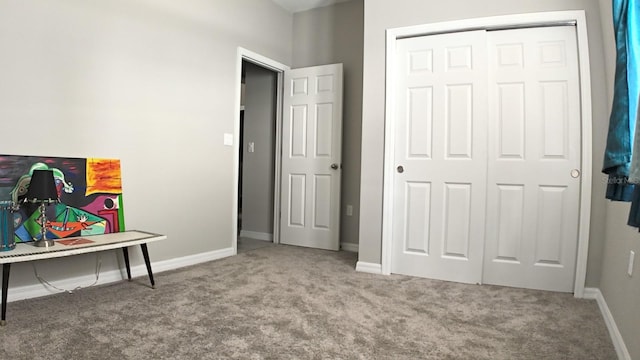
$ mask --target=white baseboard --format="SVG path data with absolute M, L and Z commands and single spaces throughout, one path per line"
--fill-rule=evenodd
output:
M 257 232 L 245 230 L 241 230 L 240 233 L 240 237 L 245 237 L 253 239 L 268 241 L 273 241 L 273 234 L 267 233 Z
M 359 261 L 358 261 L 356 265 L 356 271 L 361 272 L 376 274 L 382 274 L 381 264 L 370 263 Z
M 226 248 L 224 249 L 155 262 L 151 263 L 154 274 L 166 271 L 210 261 L 216 260 L 234 255 L 233 248 Z M 9 287 L 7 297 L 7 302 L 39 297 L 58 293 L 61 292 L 39 283 L 35 284 L 17 287 L 13 288 Z M 89 286 L 95 282 L 95 274 L 90 274 L 69 278 L 52 282 L 53 285 L 62 289 L 72 289 Z M 126 279 L 126 272 L 124 268 L 100 272 L 98 282 L 94 285 L 101 285 L 119 281 Z M 146 265 L 142 264 L 131 267 L 131 271 L 132 277 L 147 276 Z
M 101 285 L 119 281 L 125 278 L 127 273 L 123 276 L 119 270 L 100 271 L 98 282 L 94 284 L 96 280 L 95 274 L 85 275 L 53 281 L 49 281 L 58 288 L 71 290 L 80 287 L 86 287 L 92 285 Z M 7 302 L 17 301 L 20 300 L 45 296 L 60 293 L 60 291 L 39 283 L 17 287 L 13 288 L 9 285 L 7 296 Z M 46 276 L 41 275 L 46 281 Z
M 180 268 L 197 264 L 229 257 L 235 255 L 232 247 L 218 250 L 171 259 L 160 261 L 152 264 L 152 268 L 154 272 L 161 272 Z M 144 264 L 141 264 L 135 267 L 138 271 L 134 272 L 134 268 L 132 268 L 132 276 L 137 273 L 141 276 L 147 276 L 146 268 Z
M 615 349 L 619 359 L 624 360 L 632 360 L 621 334 L 613 317 L 601 291 L 597 288 L 585 288 L 584 293 L 584 299 L 595 299 L 597 302 L 604 319 L 606 325 L 608 329 Z
M 359 244 L 355 243 L 342 242 L 340 245 L 341 250 L 351 252 L 356 252 L 356 254 L 359 250 Z

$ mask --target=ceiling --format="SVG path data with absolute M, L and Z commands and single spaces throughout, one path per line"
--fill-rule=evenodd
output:
M 351 0 L 271 0 L 292 13 L 294 13 L 309 10 L 315 8 L 327 6 L 337 3 L 345 2 Z

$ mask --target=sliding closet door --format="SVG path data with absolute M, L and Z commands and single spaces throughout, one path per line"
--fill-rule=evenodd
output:
M 486 40 L 484 31 L 477 31 L 398 40 L 396 59 L 397 68 L 396 99 L 395 158 L 393 243 L 391 272 L 410 275 L 470 283 L 481 283 L 486 191 Z
M 393 216 L 391 272 L 431 278 L 471 283 L 485 283 L 568 292 L 573 290 L 577 246 L 580 196 L 581 124 L 578 65 L 575 28 L 570 26 L 493 31 L 476 31 L 408 38 L 397 41 L 395 95 L 394 142 Z
M 486 247 L 485 252 L 484 283 L 569 292 L 573 290 L 577 247 L 580 192 L 580 129 L 579 77 L 575 28 L 570 26 L 497 31 L 488 33 L 489 73 L 489 138 Z

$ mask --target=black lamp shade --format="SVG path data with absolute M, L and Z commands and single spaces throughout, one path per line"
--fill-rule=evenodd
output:
M 34 170 L 31 179 L 26 196 L 26 200 L 30 202 L 53 202 L 58 200 L 58 198 L 53 171 L 49 170 Z

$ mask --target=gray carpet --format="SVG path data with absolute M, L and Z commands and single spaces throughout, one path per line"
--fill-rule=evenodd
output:
M 615 352 L 595 301 L 574 299 L 572 295 L 492 286 L 476 286 L 400 276 L 383 276 L 354 272 L 356 254 L 275 245 L 247 252 L 233 257 L 156 275 L 157 289 L 150 289 L 145 278 L 41 298 L 8 303 L 8 325 L 0 329 L 0 359 L 385 359 L 615 359 Z
M 242 253 L 258 249 L 269 246 L 274 246 L 274 243 L 271 241 L 260 240 L 247 237 L 238 237 L 237 242 L 237 252 Z

